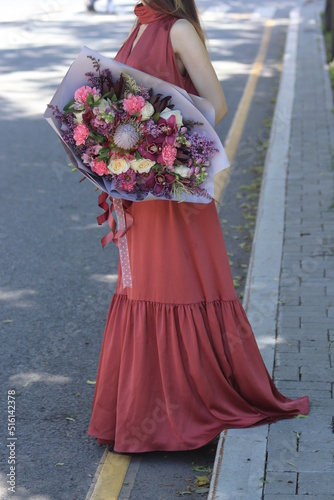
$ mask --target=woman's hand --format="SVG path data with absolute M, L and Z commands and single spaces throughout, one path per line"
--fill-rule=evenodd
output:
M 200 96 L 208 99 L 214 107 L 215 111 L 215 120 L 216 126 L 221 120 L 227 114 L 228 110 L 224 94 L 219 81 L 212 65 L 207 51 L 196 31 L 190 22 L 184 19 L 180 19 L 174 23 L 171 32 L 171 41 L 175 55 L 181 60 L 192 81 Z

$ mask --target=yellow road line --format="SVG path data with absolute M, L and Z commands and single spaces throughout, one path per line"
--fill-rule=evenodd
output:
M 110 452 L 109 453 L 107 447 L 100 462 L 100 465 L 95 475 L 93 485 L 95 484 L 93 491 L 89 490 L 86 500 L 117 500 L 118 496 L 120 492 L 132 457 L 128 455 L 122 455 Z
M 224 146 L 231 165 L 232 165 L 244 128 L 249 112 L 256 88 L 257 83 L 262 70 L 271 35 L 271 29 L 273 25 L 273 20 L 267 20 L 265 30 L 258 53 L 253 65 L 244 91 L 226 140 Z M 218 173 L 215 177 L 215 187 L 214 196 L 215 200 L 220 201 L 223 194 L 224 189 L 227 184 L 231 168 L 229 168 Z

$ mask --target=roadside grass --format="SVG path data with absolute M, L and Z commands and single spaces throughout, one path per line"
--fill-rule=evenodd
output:
M 331 50 L 332 36 L 334 36 L 330 31 L 326 31 L 325 26 L 325 16 L 323 11 L 321 15 L 322 30 L 324 38 L 326 53 L 326 58 L 328 66 L 330 80 L 333 93 L 333 101 L 334 99 L 334 58 L 332 58 Z M 334 209 L 334 196 L 333 200 L 329 208 L 330 210 Z M 332 154 L 332 163 L 331 167 L 333 170 L 334 164 L 334 154 Z M 331 111 L 334 113 L 334 106 Z
M 322 11 L 321 16 L 322 30 L 324 38 L 325 45 L 326 51 L 326 57 L 329 71 L 329 75 L 333 92 L 333 98 L 334 96 L 334 59 L 332 58 L 331 51 L 332 34 L 330 31 L 326 31 L 325 28 L 324 14 Z M 334 113 L 334 108 L 332 110 Z

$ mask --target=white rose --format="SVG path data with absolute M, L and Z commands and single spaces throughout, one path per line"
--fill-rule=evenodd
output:
M 178 110 L 172 110 L 168 107 L 164 109 L 160 115 L 160 117 L 165 118 L 163 119 L 167 120 L 172 116 L 174 115 L 176 119 L 176 123 L 179 130 L 183 124 L 181 112 Z
M 79 123 L 78 124 L 83 122 L 83 114 L 85 113 L 85 109 L 84 111 L 76 113 L 75 114 L 75 123 Z
M 178 166 L 174 168 L 174 172 L 184 178 L 189 178 L 191 175 L 191 169 L 187 167 L 183 166 Z
M 144 106 L 140 112 L 142 118 L 140 119 L 143 121 L 147 120 L 154 114 L 155 110 L 152 104 L 147 101 L 146 102 Z
M 111 107 L 110 106 L 107 100 L 106 99 L 102 99 L 98 106 L 99 110 L 101 111 L 105 111 L 107 107 Z
M 119 158 L 121 159 L 114 159 L 109 162 L 108 166 L 107 166 L 109 171 L 114 174 L 118 175 L 122 173 L 127 171 L 130 167 L 129 163 L 124 159 Z
M 130 162 L 130 166 L 135 172 L 142 173 L 148 173 L 155 164 L 155 162 L 148 159 L 141 159 L 137 160 L 134 160 Z

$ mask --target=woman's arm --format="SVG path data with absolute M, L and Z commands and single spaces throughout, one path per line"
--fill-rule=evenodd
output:
M 183 18 L 175 22 L 171 30 L 171 41 L 174 52 L 181 60 L 200 96 L 208 99 L 213 105 L 215 110 L 216 124 L 218 124 L 227 113 L 228 110 L 224 94 L 219 81 L 211 63 L 208 53 L 206 49 L 192 24 Z

